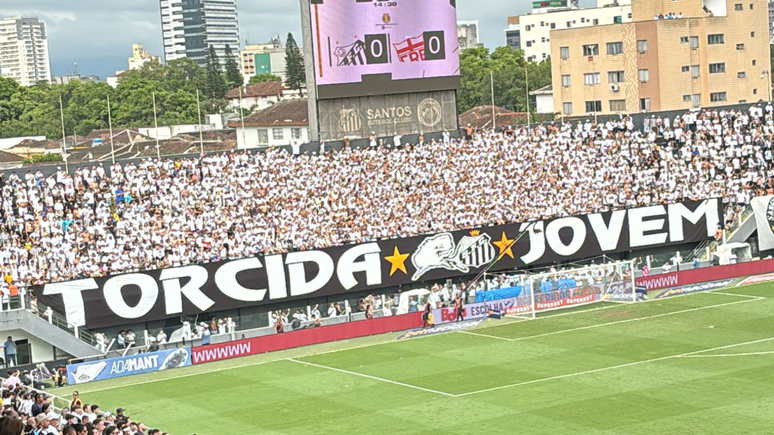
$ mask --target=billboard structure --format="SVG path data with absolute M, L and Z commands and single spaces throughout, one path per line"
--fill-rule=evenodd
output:
M 309 94 L 310 128 L 313 139 L 332 140 L 348 137 L 366 137 L 372 133 L 385 136 L 456 129 L 456 90 L 460 85 L 460 68 L 456 21 L 456 0 L 424 0 L 419 2 L 406 0 L 381 1 L 361 0 L 301 0 L 307 82 Z

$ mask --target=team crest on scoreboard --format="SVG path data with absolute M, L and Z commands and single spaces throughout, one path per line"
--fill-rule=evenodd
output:
M 337 59 L 337 66 L 366 65 L 365 43 L 361 40 L 357 40 L 352 44 L 345 46 L 337 46 L 334 53 Z
M 425 43 L 423 35 L 418 35 L 420 36 L 407 38 L 407 39 L 398 43 L 392 44 L 396 51 L 400 62 L 420 62 L 425 60 Z
M 426 98 L 419 103 L 417 112 L 419 122 L 426 127 L 431 128 L 442 121 L 442 106 L 435 98 Z
M 471 268 L 475 269 L 489 263 L 495 256 L 495 250 L 491 242 L 491 237 L 487 234 L 475 230 L 470 232 L 470 236 L 463 236 L 456 245 L 452 233 L 440 233 L 429 237 L 422 241 L 410 258 L 416 271 L 412 277 L 412 281 L 417 281 L 428 272 L 437 269 L 443 269 L 467 273 Z
M 388 13 L 384 13 L 382 17 L 382 21 L 384 25 L 390 24 L 391 20 L 391 18 L 389 14 Z

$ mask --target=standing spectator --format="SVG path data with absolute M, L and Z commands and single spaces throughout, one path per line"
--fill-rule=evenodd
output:
M 125 336 L 125 331 L 121 329 L 118 333 L 117 338 L 117 344 L 118 348 L 124 348 L 126 347 Z
M 408 312 L 411 313 L 418 312 L 418 304 L 414 296 L 410 296 L 409 301 L 409 307 Z
M 126 332 L 125 339 L 125 344 L 127 348 L 135 345 L 136 335 L 131 329 Z
M 319 304 L 315 304 L 311 311 L 311 314 L 312 320 L 316 320 L 321 318 L 321 314 L 319 308 Z
M 15 342 L 13 341 L 12 336 L 8 336 L 7 340 L 4 344 L 4 351 L 5 355 L 6 367 L 9 368 L 17 364 L 17 358 L 16 360 L 17 351 L 17 347 Z
M 328 316 L 329 318 L 337 316 L 338 314 L 337 310 L 333 302 L 332 301 L 329 305 L 328 312 L 327 310 Z

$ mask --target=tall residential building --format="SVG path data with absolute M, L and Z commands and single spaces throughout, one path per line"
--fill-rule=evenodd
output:
M 769 0 L 768 12 L 769 20 L 769 27 L 770 33 L 771 43 L 774 44 L 774 0 Z
M 0 75 L 13 79 L 23 86 L 30 86 L 42 81 L 51 82 L 51 74 L 46 27 L 45 23 L 34 17 L 13 17 L 0 20 Z
M 551 31 L 552 47 L 552 79 L 555 108 L 567 115 L 580 115 L 592 113 L 624 113 L 675 110 L 760 101 L 771 97 L 768 0 L 682 0 L 678 3 L 671 0 L 633 0 L 632 5 L 633 23 Z M 672 15 L 683 18 L 660 19 Z
M 479 25 L 478 21 L 457 21 L 457 33 L 460 52 L 461 52 L 469 48 L 476 48 L 483 47 L 483 44 L 479 42 Z
M 284 80 L 285 76 L 285 50 L 279 36 L 263 44 L 247 44 L 244 50 L 240 51 L 240 62 L 242 73 L 246 83 L 254 76 L 260 74 L 270 74 L 278 76 Z
M 508 26 L 505 31 L 507 44 L 514 50 L 522 50 L 527 61 L 539 62 L 548 58 L 551 54 L 551 44 L 550 35 L 551 31 L 561 29 L 586 27 L 631 22 L 631 0 L 598 0 L 596 8 L 579 9 L 577 0 L 542 0 L 532 2 L 533 8 L 531 13 L 519 16 L 508 17 Z
M 210 45 L 214 47 L 222 64 L 224 61 L 225 49 L 228 44 L 235 56 L 239 49 L 239 35 L 237 9 L 237 0 L 160 0 L 165 62 L 185 57 L 190 58 L 200 65 L 205 65 L 208 49 Z
M 132 44 L 132 50 L 133 54 L 132 57 L 128 58 L 128 62 L 129 70 L 133 70 L 142 67 L 145 63 L 153 61 L 154 62 L 160 63 L 160 58 L 157 56 L 150 56 L 147 50 L 145 50 L 142 44 Z

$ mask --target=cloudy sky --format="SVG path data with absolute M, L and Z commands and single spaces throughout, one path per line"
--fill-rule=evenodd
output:
M 37 16 L 44 20 L 48 25 L 50 54 L 53 74 L 59 76 L 71 72 L 76 62 L 82 75 L 97 75 L 104 78 L 127 68 L 127 59 L 131 54 L 131 44 L 140 42 L 151 54 L 162 56 L 162 39 L 160 25 L 159 0 L 1 0 L 0 16 Z M 298 0 L 240 0 L 238 6 L 241 40 L 253 42 L 264 42 L 273 35 L 280 34 L 283 40 L 288 32 L 292 32 L 300 40 L 300 16 Z M 490 48 L 504 45 L 504 31 L 507 16 L 527 13 L 531 7 L 531 0 L 458 0 L 458 20 L 478 20 L 483 44 Z M 582 6 L 594 6 L 595 0 L 582 0 Z

